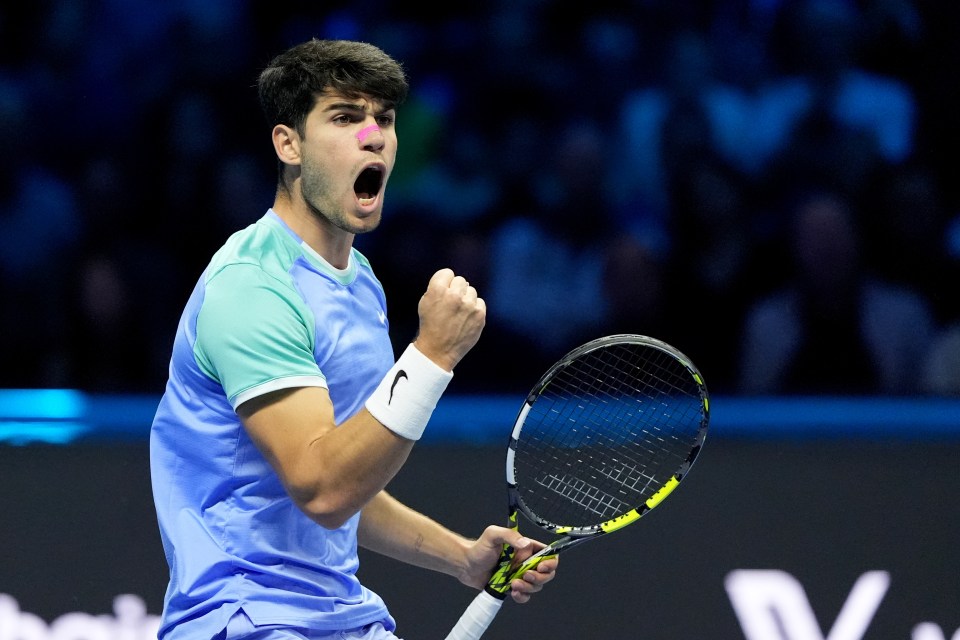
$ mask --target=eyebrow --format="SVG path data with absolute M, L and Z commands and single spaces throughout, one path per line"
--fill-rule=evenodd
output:
M 329 103 L 323 110 L 327 112 L 334 111 L 347 111 L 359 114 L 365 113 L 366 109 L 358 103 L 345 101 Z M 382 108 L 374 112 L 377 115 L 396 109 L 392 103 L 383 103 Z

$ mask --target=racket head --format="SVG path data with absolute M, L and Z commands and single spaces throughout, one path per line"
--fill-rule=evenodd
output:
M 596 339 L 569 352 L 545 373 L 530 392 L 516 419 L 508 447 L 506 469 L 511 525 L 515 527 L 517 511 L 542 529 L 576 539 L 608 533 L 634 522 L 665 499 L 688 474 L 704 443 L 709 423 L 709 395 L 702 374 L 688 357 L 671 345 L 651 337 L 633 334 L 617 334 Z

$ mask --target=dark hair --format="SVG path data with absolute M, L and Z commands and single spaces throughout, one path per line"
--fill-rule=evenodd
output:
M 331 90 L 350 98 L 367 95 L 393 108 L 405 100 L 409 90 L 408 80 L 401 65 L 376 46 L 362 42 L 342 40 L 322 40 L 314 38 L 293 47 L 275 57 L 261 73 L 258 80 L 258 90 L 261 106 L 269 126 L 284 124 L 303 134 L 305 121 L 321 91 Z

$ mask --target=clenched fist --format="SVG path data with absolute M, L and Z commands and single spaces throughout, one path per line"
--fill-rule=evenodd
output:
M 438 271 L 431 277 L 426 291 L 418 303 L 419 331 L 414 343 L 422 353 L 446 370 L 452 371 L 455 366 L 478 341 L 486 320 L 486 303 L 462 276 L 455 275 L 451 269 L 445 268 Z

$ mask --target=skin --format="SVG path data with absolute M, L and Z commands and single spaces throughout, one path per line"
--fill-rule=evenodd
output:
M 242 404 L 237 411 L 247 431 L 277 473 L 292 499 L 306 515 L 325 528 L 336 528 L 360 510 L 359 545 L 413 565 L 445 573 L 474 588 L 483 588 L 505 542 L 516 547 L 518 563 L 544 546 L 508 528 L 490 525 L 477 540 L 465 538 L 397 501 L 383 489 L 406 461 L 414 443 L 388 430 L 364 408 L 337 427 L 327 389 L 309 387 L 275 392 Z M 306 242 L 334 267 L 346 268 L 355 235 L 375 230 L 381 219 L 385 186 L 395 163 L 397 147 L 394 111 L 367 97 L 351 98 L 326 93 L 319 95 L 300 135 L 292 126 L 276 125 L 272 132 L 273 146 L 285 169 L 272 209 Z M 477 342 L 485 323 L 486 305 L 464 278 L 444 267 L 433 275 L 418 305 L 419 331 L 413 345 L 440 367 L 450 372 Z M 554 577 L 557 560 L 547 560 L 512 583 L 511 597 L 522 604 Z M 380 193 L 362 199 L 353 191 L 357 176 L 371 165 L 385 172 Z

